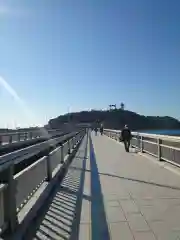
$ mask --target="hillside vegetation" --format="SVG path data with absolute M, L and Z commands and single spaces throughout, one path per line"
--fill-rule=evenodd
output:
M 75 112 L 59 116 L 59 117 L 50 120 L 48 124 L 50 128 L 61 128 L 64 124 L 69 122 L 72 124 L 86 123 L 90 123 L 92 124 L 95 122 L 100 121 L 98 122 L 103 122 L 105 128 L 117 129 L 121 129 L 124 125 L 124 124 L 128 124 L 131 129 L 134 130 L 139 130 L 162 129 L 180 129 L 180 121 L 171 117 L 165 116 L 166 117 L 152 116 L 145 116 L 137 114 L 137 113 L 126 110 L 118 109 L 113 109 L 115 110 L 99 111 L 95 110 L 89 111 Z

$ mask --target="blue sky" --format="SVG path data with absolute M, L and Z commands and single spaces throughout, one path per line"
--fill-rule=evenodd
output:
M 44 124 L 49 118 L 57 116 L 70 110 L 75 111 L 94 108 L 107 108 L 109 104 L 119 104 L 123 101 L 127 109 L 146 115 L 170 115 L 180 119 L 180 97 L 179 92 L 180 82 L 179 78 L 180 74 L 180 0 L 94 0 L 33 0 L 29 1 L 19 0 L 0 0 L 0 106 L 1 110 L 0 127 L 21 126 L 36 124 Z

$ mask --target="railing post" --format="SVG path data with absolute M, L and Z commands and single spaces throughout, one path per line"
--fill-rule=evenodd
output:
M 138 134 L 136 134 L 135 137 L 135 149 L 138 149 Z
M 158 138 L 157 140 L 158 150 L 158 160 L 161 161 L 161 146 L 162 140 Z
M 61 162 L 59 163 L 63 164 L 64 162 L 64 146 L 65 145 L 61 144 Z
M 47 163 L 47 181 L 51 181 L 52 177 L 52 171 L 51 164 L 50 160 L 51 162 L 51 158 L 49 154 L 48 153 L 46 161 Z
M 74 136 L 72 139 L 72 146 L 74 150 L 75 143 Z
M 27 136 L 28 138 L 27 134 L 29 134 L 25 132 L 24 135 L 24 141 L 27 140 Z
M 76 136 L 75 134 L 74 141 L 74 148 L 75 148 L 77 143 Z M 88 133 L 87 132 L 87 134 L 88 134 Z
M 80 141 L 81 136 L 79 132 L 78 137 L 78 142 L 80 142 Z
M 143 153 L 143 147 L 144 149 L 143 142 L 143 136 L 141 136 L 141 153 Z
M 7 230 L 6 228 L 7 233 L 13 233 L 15 230 L 18 223 L 16 209 L 16 182 L 14 179 L 14 166 L 12 163 L 7 169 L 2 172 L 1 173 L 0 178 L 0 182 L 6 184 L 7 184 L 7 188 L 4 191 L 4 217 L 5 221 L 7 224 Z
M 141 150 L 141 137 L 138 133 L 137 137 L 138 139 L 138 149 Z
M 29 135 L 30 139 L 32 139 L 32 132 L 30 132 Z
M 9 138 L 9 144 L 12 144 L 12 135 L 10 135 Z
M 75 140 L 77 146 L 78 140 L 78 133 L 75 137 Z
M 2 141 L 2 136 L 0 134 L 0 145 L 2 145 L 3 139 Z
M 77 143 L 77 135 L 75 135 L 74 140 L 75 138 L 74 142 L 75 140 L 75 147 Z
M 121 142 L 121 133 L 119 133 L 119 142 Z
M 18 136 L 18 140 L 20 143 L 21 137 L 21 133 L 19 131 Z
M 78 133 L 76 136 L 76 144 L 77 144 L 79 140 L 78 139 Z
M 68 154 L 72 153 L 71 152 L 70 145 L 70 140 L 68 138 Z

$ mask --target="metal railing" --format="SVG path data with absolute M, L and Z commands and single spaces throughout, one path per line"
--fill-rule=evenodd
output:
M 4 184 L 0 184 L 0 227 L 1 231 L 3 231 L 5 227 L 5 222 L 4 207 L 4 192 L 6 188 L 6 185 Z
M 2 171 L 2 169 L 7 168 L 8 165 L 12 164 L 12 160 L 14 164 L 17 164 L 35 155 L 36 155 L 47 148 L 47 147 L 57 145 L 57 143 L 61 142 L 67 139 L 67 138 L 71 138 L 75 133 L 70 133 L 65 135 L 51 139 L 32 145 L 29 146 L 22 149 L 17 150 L 0 156 L 0 171 Z
M 139 151 L 143 153 L 143 152 L 151 155 L 157 158 L 158 158 L 159 161 L 163 160 L 174 164 L 180 167 L 180 137 L 175 136 L 171 136 L 152 134 L 148 134 L 136 132 L 132 132 L 132 135 L 131 146 L 135 148 Z M 108 129 L 104 130 L 105 135 L 106 135 L 117 140 L 118 141 L 120 141 L 120 137 L 121 131 Z
M 71 154 L 81 141 L 86 133 L 85 129 L 78 132 L 74 132 L 73 136 L 67 138 L 60 142 L 56 138 L 56 143 L 61 144 L 57 147 L 46 156 L 39 159 L 29 166 L 18 173 L 14 174 L 15 161 L 10 161 L 9 160 L 10 164 L 5 164 L 5 167 L 0 168 L 0 230 L 3 231 L 14 232 L 19 224 L 18 214 L 28 202 L 34 194 L 44 183 L 49 184 L 56 174 L 58 170 L 66 164 L 69 154 Z M 15 157 L 17 162 L 18 155 Z
M 42 137 L 54 136 L 58 134 L 62 134 L 63 133 L 62 129 L 56 129 L 54 130 L 38 130 L 23 132 L 20 131 L 14 132 L 0 133 L 0 145 L 11 144 L 14 142 L 17 142 L 29 140 Z

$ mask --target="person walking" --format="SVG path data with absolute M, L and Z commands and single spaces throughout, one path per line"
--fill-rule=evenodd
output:
M 100 126 L 100 132 L 102 136 L 103 134 L 103 132 L 104 128 L 102 123 Z
M 131 132 L 128 126 L 129 125 L 125 125 L 121 132 L 121 138 L 124 143 L 124 145 L 126 152 L 129 152 L 130 142 L 132 137 Z
M 95 136 L 97 136 L 98 128 L 96 126 L 94 130 L 95 132 Z

